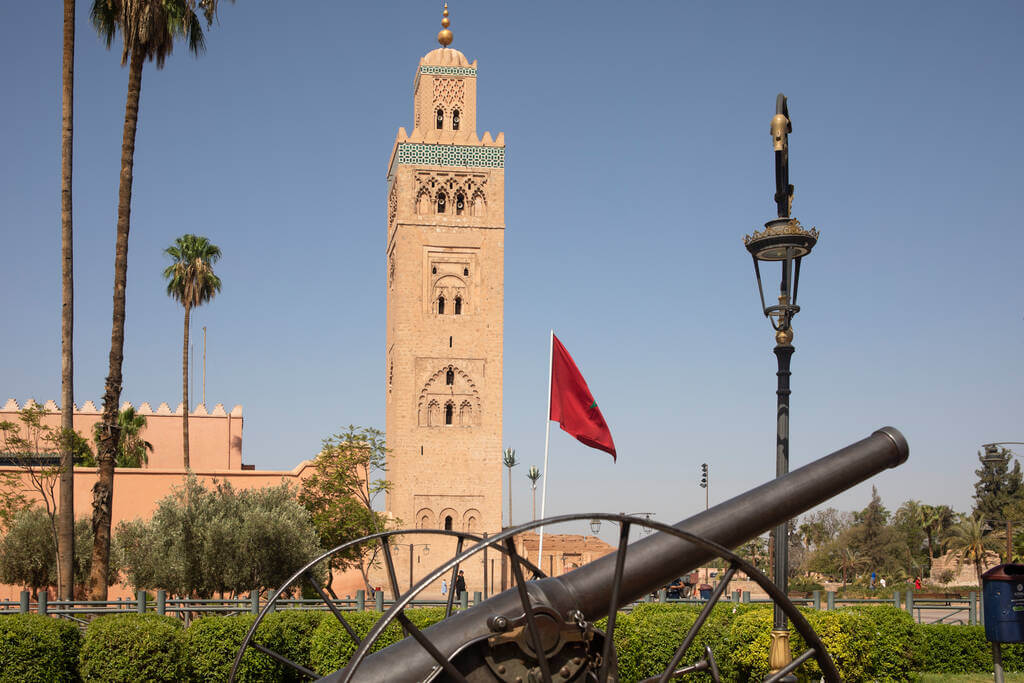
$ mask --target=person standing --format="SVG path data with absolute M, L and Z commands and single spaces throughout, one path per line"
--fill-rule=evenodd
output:
M 441 595 L 443 596 L 447 596 L 448 588 L 447 581 L 446 579 L 442 579 L 441 590 Z
M 456 578 L 453 589 L 455 593 L 456 598 L 461 598 L 462 593 L 466 592 L 467 589 L 463 571 L 460 570 Z

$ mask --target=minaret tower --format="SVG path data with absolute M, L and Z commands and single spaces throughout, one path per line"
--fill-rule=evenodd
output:
M 441 45 L 420 59 L 413 84 L 414 120 L 412 133 L 399 129 L 389 161 L 386 265 L 387 311 L 385 357 L 387 475 L 392 484 L 386 510 L 406 527 L 442 528 L 492 534 L 501 529 L 502 370 L 503 351 L 504 136 L 476 135 L 477 62 L 470 63 L 460 51 L 448 47 L 452 41 L 446 4 L 438 40 Z M 482 567 L 465 567 L 470 591 L 482 590 Z M 433 563 L 415 563 L 417 576 L 433 567 Z

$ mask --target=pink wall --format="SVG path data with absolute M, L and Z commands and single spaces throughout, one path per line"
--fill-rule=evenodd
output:
M 242 406 L 236 405 L 228 414 L 222 404 L 217 404 L 209 413 L 202 403 L 189 415 L 190 447 L 190 463 L 193 470 L 242 470 Z M 167 403 L 161 403 L 155 411 L 146 401 L 136 408 L 136 413 L 146 417 L 147 425 L 140 435 L 155 448 L 149 456 L 148 469 L 171 469 L 182 466 L 182 404 L 173 413 Z M 86 401 L 81 408 L 76 408 L 74 416 L 74 429 L 89 441 L 95 452 L 95 445 L 92 441 L 93 425 L 101 420 L 101 412 L 92 401 Z M 0 421 L 6 420 L 19 424 L 18 411 L 34 403 L 30 400 L 21 406 L 12 398 L 0 410 Z M 49 412 L 42 421 L 49 426 L 60 427 L 59 407 L 52 401 L 47 401 L 42 407 Z M 121 405 L 122 410 L 133 405 L 126 402 Z
M 118 522 L 137 518 L 148 519 L 156 509 L 157 502 L 171 493 L 173 487 L 182 487 L 185 477 L 185 469 L 151 469 L 117 468 L 115 472 L 112 518 L 112 527 L 116 528 Z M 229 470 L 225 469 L 193 470 L 194 474 L 209 488 L 214 479 L 230 482 L 236 489 L 247 489 L 278 485 L 286 481 L 298 486 L 302 478 L 312 472 L 312 461 L 306 460 L 290 471 Z M 96 468 L 75 467 L 75 517 L 91 517 L 92 487 L 96 480 Z M 22 587 L 0 584 L 0 600 L 17 599 Z M 117 585 L 110 588 L 110 598 L 131 597 L 130 591 L 123 586 Z M 18 467 L 0 467 L 0 472 L 22 472 Z

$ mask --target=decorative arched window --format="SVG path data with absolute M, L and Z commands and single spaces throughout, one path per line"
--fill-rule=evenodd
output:
M 437 274 L 437 270 L 436 266 L 433 266 L 432 269 L 432 274 Z
M 450 426 L 453 422 L 453 416 L 454 408 L 453 404 L 450 402 L 445 404 L 444 419 L 444 424 Z
M 465 267 L 464 270 L 464 276 L 468 276 L 469 275 L 469 271 L 468 267 Z
M 447 514 L 444 521 L 444 530 L 452 530 L 453 520 L 451 516 Z
M 471 426 L 472 420 L 472 410 L 471 405 L 468 401 L 464 401 L 460 407 L 459 420 L 459 424 L 462 426 Z
M 438 194 L 437 201 L 437 213 L 442 214 L 446 212 L 446 196 L 443 192 Z
M 456 215 L 463 215 L 465 208 L 465 199 L 463 193 L 458 193 L 456 196 Z
M 441 130 L 443 126 L 444 113 L 442 109 L 438 109 L 436 112 L 436 129 Z
M 455 315 L 460 315 L 462 311 L 462 301 L 461 297 L 456 296 L 454 300 L 454 311 L 453 311 Z
M 450 386 L 454 384 L 454 373 L 453 368 L 449 367 L 446 373 L 446 385 Z
M 460 120 L 460 112 L 458 109 L 454 109 L 452 116 L 452 126 L 453 130 L 459 130 Z
M 443 296 L 439 296 L 437 302 L 437 312 L 439 315 L 443 315 L 445 311 L 445 300 Z

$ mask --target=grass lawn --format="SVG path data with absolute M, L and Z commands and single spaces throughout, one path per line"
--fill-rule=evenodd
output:
M 919 683 L 989 683 L 994 679 L 993 674 L 931 674 L 920 674 L 920 678 L 916 679 Z M 1024 673 L 1005 673 L 1004 678 L 1007 683 L 1024 683 Z

